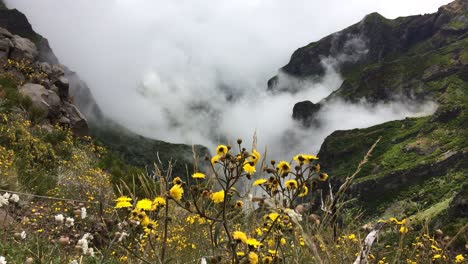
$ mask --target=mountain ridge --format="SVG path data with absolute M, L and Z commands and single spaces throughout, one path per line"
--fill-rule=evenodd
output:
M 467 220 L 467 185 L 468 165 L 466 161 L 468 150 L 468 109 L 468 1 L 457 0 L 440 8 L 436 13 L 406 17 L 389 20 L 376 13 L 370 14 L 358 23 L 299 49 L 294 52 L 289 63 L 279 70 L 300 80 L 318 80 L 325 73 L 320 60 L 329 57 L 352 56 L 356 47 L 346 51 L 346 44 L 357 35 L 366 43 L 367 53 L 359 52 L 363 45 L 357 45 L 359 55 L 345 61 L 336 67 L 343 77 L 342 85 L 327 97 L 315 104 L 305 98 L 294 106 L 292 116 L 306 126 L 321 126 L 317 123 L 321 107 L 336 100 L 359 105 L 363 101 L 374 105 L 409 99 L 414 105 L 429 100 L 438 104 L 436 112 L 430 116 L 391 121 L 367 128 L 335 131 L 326 138 L 318 154 L 322 166 L 327 169 L 336 186 L 353 173 L 358 163 L 377 139 L 382 138 L 357 178 L 349 194 L 360 201 L 355 205 L 364 209 L 367 218 L 387 216 L 392 208 L 399 208 L 400 212 L 390 212 L 405 217 L 425 212 L 438 212 L 430 215 L 432 225 L 440 227 L 450 222 L 459 227 Z M 280 74 L 269 81 L 269 90 L 274 93 L 297 92 L 301 87 L 281 86 Z M 452 201 L 441 209 L 434 210 L 443 199 Z M 437 191 L 434 186 L 439 186 Z

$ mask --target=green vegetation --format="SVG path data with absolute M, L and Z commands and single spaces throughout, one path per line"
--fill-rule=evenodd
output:
M 149 172 L 153 171 L 155 163 L 159 164 L 159 161 L 166 163 L 170 161 L 174 163 L 172 167 L 174 174 L 180 176 L 185 179 L 197 169 L 193 167 L 194 153 L 196 156 L 197 161 L 203 160 L 209 153 L 205 147 L 199 145 L 191 146 L 183 144 L 174 144 L 147 138 L 134 134 L 123 127 L 113 123 L 106 125 L 106 121 L 100 124 L 95 124 L 91 123 L 90 128 L 93 137 L 94 137 L 121 159 L 130 164 L 137 167 L 144 168 Z

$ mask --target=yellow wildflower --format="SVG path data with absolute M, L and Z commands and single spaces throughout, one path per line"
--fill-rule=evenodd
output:
M 116 201 L 116 205 L 115 208 L 125 208 L 132 207 L 132 204 L 130 202 L 132 199 L 126 196 L 121 196 L 114 201 Z
M 455 263 L 462 263 L 465 259 L 462 254 L 460 254 L 456 256 L 455 259 Z
M 247 241 L 247 236 L 244 232 L 238 231 L 234 231 L 232 234 L 233 239 L 237 241 L 235 242 L 241 243 L 239 242 L 243 242 L 246 243 Z
M 182 182 L 181 178 L 177 176 L 177 177 L 174 178 L 172 182 L 173 182 L 174 185 L 180 185 Z
M 293 160 L 301 164 L 305 163 L 304 164 L 310 163 L 313 160 L 317 160 L 318 158 L 318 157 L 314 155 L 304 154 L 299 154 L 294 157 L 293 156 Z
M 285 245 L 286 244 L 286 240 L 283 236 L 280 240 L 281 245 Z
M 320 173 L 318 177 L 318 180 L 321 181 L 326 181 L 328 178 L 329 177 L 327 173 Z
M 351 241 L 355 242 L 358 241 L 355 234 L 351 234 L 346 237 L 346 238 Z
M 297 196 L 302 197 L 303 197 L 307 195 L 308 193 L 308 187 L 305 185 L 302 186 L 302 189 L 301 193 Z
M 248 161 L 243 167 L 244 171 L 250 174 L 252 174 L 256 172 L 255 166 L 250 165 L 250 164 Z
M 254 238 L 248 238 L 246 242 L 247 245 L 253 247 L 253 248 L 257 248 L 263 244 L 261 243 L 257 240 Z
M 259 259 L 258 255 L 254 252 L 249 252 L 248 256 L 249 264 L 258 264 L 259 260 Z
M 180 201 L 184 192 L 183 188 L 179 185 L 175 185 L 170 189 L 169 193 L 170 197 L 177 201 Z
M 155 210 L 160 207 L 164 207 L 166 204 L 166 202 L 164 198 L 159 196 L 160 197 L 157 197 L 153 200 L 152 205 L 152 210 Z
M 275 221 L 279 216 L 279 214 L 275 212 L 271 212 L 273 213 L 268 214 L 268 218 L 272 220 L 273 221 Z
M 198 172 L 196 174 L 195 172 L 192 176 L 192 178 L 197 179 L 205 179 L 206 175 L 202 173 Z
M 431 248 L 436 251 L 440 251 L 443 249 L 436 247 L 438 246 L 432 245 L 431 244 Z
M 277 251 L 272 249 L 269 249 L 268 252 L 269 253 L 274 256 L 278 255 L 277 254 Z
M 303 236 L 299 237 L 299 243 L 302 247 L 303 246 L 305 245 L 305 241 L 303 237 L 301 237 Z
M 138 211 L 135 218 L 139 221 L 142 226 L 146 226 L 150 223 L 150 219 L 146 214 L 144 211 Z
M 227 146 L 223 145 L 219 145 L 216 149 L 216 155 L 221 156 L 225 155 L 226 154 L 228 150 Z
M 292 189 L 296 189 L 298 188 L 298 184 L 296 180 L 289 180 L 285 182 L 285 186 L 288 188 Z
M 262 258 L 262 263 L 266 264 L 270 264 L 273 263 L 273 258 L 270 256 L 266 256 Z
M 317 156 L 313 155 L 303 155 L 306 160 L 310 161 L 314 160 L 318 160 L 319 158 Z
M 136 209 L 143 210 L 151 210 L 152 206 L 152 201 L 148 199 L 144 198 L 146 199 L 139 200 L 136 205 Z
M 243 201 L 239 200 L 237 202 L 236 200 L 235 207 L 236 208 L 242 208 L 243 206 Z
M 224 190 L 220 190 L 222 191 L 215 192 L 211 194 L 211 198 L 214 203 L 220 203 L 224 201 L 224 197 L 225 195 Z
M 156 222 L 152 220 L 148 220 L 150 221 L 144 223 L 147 225 L 143 225 L 143 222 L 142 224 L 144 227 L 144 231 L 146 234 L 150 234 L 155 235 L 156 233 L 156 229 L 158 225 L 157 222 Z
M 254 163 L 254 167 L 255 166 L 261 157 L 260 153 L 256 150 L 254 149 L 251 154 L 247 159 L 247 161 L 252 162 Z
M 140 222 L 142 226 L 147 227 L 151 222 L 151 220 L 146 214 Z
M 194 224 L 195 222 L 195 216 L 190 215 L 186 217 L 186 222 L 191 223 L 189 224 Z
M 257 236 L 262 236 L 263 234 L 263 232 L 261 228 L 257 228 L 256 227 L 255 232 Z
M 262 184 L 268 181 L 265 179 L 258 179 L 254 181 L 253 186 L 261 185 Z
M 435 255 L 434 255 L 432 259 L 434 260 L 439 259 L 443 256 L 441 254 L 437 254 Z
M 236 255 L 239 257 L 241 257 L 245 256 L 245 253 L 240 251 L 235 253 L 237 254 Z
M 295 156 L 294 155 L 293 160 L 294 160 L 299 163 L 301 164 L 306 162 L 306 160 L 303 155 L 304 154 L 299 154 Z
M 399 230 L 400 233 L 402 234 L 406 234 L 408 232 L 408 228 L 405 226 L 401 226 Z
M 291 168 L 288 162 L 284 161 L 280 161 L 280 162 L 277 167 L 279 174 L 281 175 L 285 174 L 289 172 Z
M 220 156 L 216 155 L 212 157 L 211 162 L 213 166 L 220 158 Z

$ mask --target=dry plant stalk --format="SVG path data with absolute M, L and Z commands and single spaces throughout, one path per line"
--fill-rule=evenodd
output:
M 334 239 L 338 238 L 337 237 L 337 233 L 336 226 L 337 214 L 339 210 L 338 206 L 339 202 L 344 199 L 344 194 L 351 185 L 356 176 L 358 175 L 361 170 L 362 166 L 367 163 L 371 154 L 381 139 L 380 136 L 370 148 L 364 157 L 358 165 L 356 171 L 352 175 L 347 177 L 345 181 L 339 188 L 333 199 L 329 199 L 329 204 L 324 208 L 327 210 L 324 210 L 325 214 L 324 218 L 323 223 L 326 223 L 328 218 L 331 218 L 329 223 L 333 226 L 334 232 Z

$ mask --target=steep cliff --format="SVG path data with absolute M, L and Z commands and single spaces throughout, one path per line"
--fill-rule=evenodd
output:
M 364 100 L 372 104 L 411 99 L 415 101 L 432 100 L 438 104 L 438 110 L 431 116 L 394 121 L 368 128 L 334 132 L 326 138 L 318 154 L 322 167 L 327 168 L 337 184 L 352 173 L 369 148 L 378 138 L 383 137 L 367 164 L 363 168 L 350 194 L 359 198 L 359 206 L 364 207 L 367 217 L 393 214 L 447 220 L 442 216 L 450 214 L 452 223 L 463 223 L 468 217 L 466 209 L 467 203 L 466 189 L 468 180 L 468 116 L 468 2 L 457 0 L 439 9 L 437 13 L 400 18 L 389 20 L 376 13 L 368 15 L 359 23 L 295 51 L 290 61 L 281 71 L 300 79 L 320 79 L 325 72 L 321 62 L 322 58 L 332 57 L 336 59 L 336 65 L 344 80 L 340 88 L 315 105 L 307 101 L 297 103 L 294 107 L 293 117 L 307 124 L 311 123 L 321 106 L 336 99 L 352 103 L 358 103 Z M 272 92 L 295 91 L 301 87 L 280 86 L 277 76 L 268 82 Z

